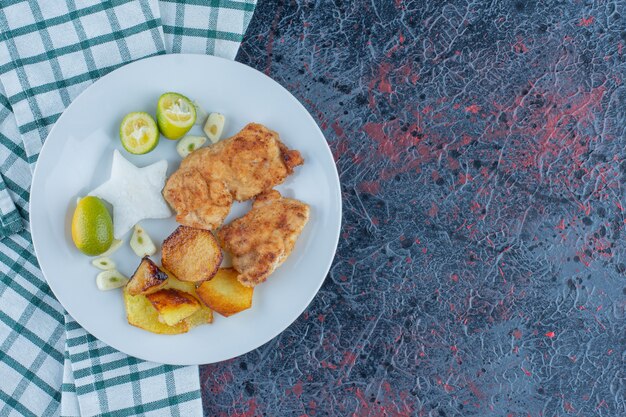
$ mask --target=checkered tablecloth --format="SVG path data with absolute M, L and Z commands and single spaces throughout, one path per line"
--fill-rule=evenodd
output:
M 100 77 L 128 62 L 153 55 L 176 52 L 210 54 L 234 59 L 255 7 L 256 0 L 117 0 L 104 1 L 84 0 L 1 0 L 0 6 L 0 351 L 0 416 L 19 416 L 166 415 L 189 416 L 202 414 L 197 367 L 176 367 L 147 362 L 125 355 L 102 343 L 86 332 L 66 313 L 54 297 L 39 270 L 28 228 L 28 205 L 31 174 L 44 141 L 53 124 L 76 96 Z

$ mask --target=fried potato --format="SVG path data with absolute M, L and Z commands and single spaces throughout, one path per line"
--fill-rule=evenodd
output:
M 187 318 L 182 321 L 186 322 L 189 326 L 189 329 L 203 324 L 209 324 L 213 322 L 213 311 L 209 308 L 204 306 L 198 310 L 193 314 Z
M 190 326 L 186 319 L 173 326 L 170 326 L 160 322 L 158 318 L 159 314 L 147 298 L 143 295 L 138 295 L 134 296 L 129 294 L 127 286 L 123 292 L 128 323 L 134 326 L 148 331 L 153 333 L 169 335 L 185 333 L 189 330 Z
M 209 324 L 213 322 L 213 311 L 203 303 L 201 303 L 201 309 L 185 320 L 193 327 L 200 324 Z M 167 283 L 164 288 L 173 288 L 190 294 L 199 299 L 199 297 L 196 291 L 196 287 L 195 283 L 181 281 L 175 278 L 172 274 L 165 271 L 168 275 Z
M 165 288 L 170 288 L 189 293 L 197 297 L 196 292 L 196 282 L 188 282 L 182 281 L 176 278 L 173 273 L 165 269 L 164 268 L 164 272 L 169 276 L 164 287 Z
M 148 294 L 156 291 L 164 287 L 168 278 L 167 274 L 160 269 L 149 257 L 145 256 L 142 259 L 139 265 L 127 285 L 128 293 L 133 296 L 141 294 Z
M 181 281 L 192 282 L 202 282 L 210 279 L 216 274 L 222 259 L 222 252 L 216 239 L 212 233 L 208 230 L 196 229 L 184 226 L 180 226 L 163 242 L 162 249 L 162 261 L 163 267 L 172 273 L 175 277 Z
M 190 294 L 174 289 L 163 289 L 156 292 L 146 295 L 146 297 L 158 313 L 158 320 L 167 325 L 174 326 L 185 318 L 189 317 L 201 308 L 199 301 Z
M 242 311 L 251 307 L 254 288 L 242 285 L 237 279 L 238 272 L 232 268 L 221 268 L 215 276 L 209 281 L 202 282 L 195 291 L 202 302 L 215 311 L 226 317 Z

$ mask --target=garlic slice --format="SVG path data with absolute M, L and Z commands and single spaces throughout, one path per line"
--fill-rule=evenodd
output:
M 115 269 L 116 265 L 114 261 L 111 259 L 107 257 L 101 257 L 92 261 L 92 265 L 99 269 L 104 270 L 108 270 Z
M 208 117 L 203 129 L 205 133 L 212 143 L 216 143 L 220 140 L 224 127 L 225 122 L 225 118 L 222 114 L 218 113 L 211 113 Z
M 139 224 L 134 226 L 134 231 L 130 240 L 130 246 L 136 255 L 142 258 L 145 256 L 150 256 L 155 254 L 157 249 L 151 238 Z
M 118 271 L 114 269 L 110 269 L 99 273 L 96 279 L 96 284 L 99 290 L 104 291 L 113 289 L 121 287 L 128 283 L 129 279 L 123 275 Z
M 187 157 L 191 153 L 202 146 L 207 141 L 206 137 L 202 136 L 196 136 L 188 135 L 179 140 L 177 144 L 176 149 L 179 155 L 183 158 Z

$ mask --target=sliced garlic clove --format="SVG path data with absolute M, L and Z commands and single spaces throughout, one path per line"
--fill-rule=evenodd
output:
M 222 114 L 218 113 L 211 113 L 208 117 L 203 129 L 205 133 L 212 143 L 216 143 L 220 140 L 224 127 L 225 122 L 225 118 Z
M 97 275 L 96 284 L 99 290 L 104 291 L 113 289 L 121 287 L 128 283 L 129 279 L 123 275 L 118 271 L 114 269 L 103 271 Z
M 135 225 L 133 234 L 130 240 L 130 246 L 134 252 L 138 257 L 150 256 L 156 253 L 157 249 L 151 238 L 139 224 Z
M 108 270 L 115 269 L 116 265 L 114 261 L 108 257 L 101 257 L 92 261 L 92 265 L 99 269 L 104 270 Z
M 207 140 L 205 136 L 196 136 L 188 135 L 179 140 L 176 147 L 178 154 L 183 158 L 187 157 L 191 153 L 197 149 L 204 145 Z

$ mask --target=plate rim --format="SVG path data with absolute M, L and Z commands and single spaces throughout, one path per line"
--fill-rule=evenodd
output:
M 46 274 L 43 267 L 39 262 L 39 254 L 41 250 L 36 242 L 38 222 L 33 214 L 36 210 L 33 203 L 37 202 L 39 194 L 37 190 L 41 187 L 35 187 L 38 179 L 43 174 L 40 167 L 43 164 L 35 163 L 31 184 L 31 193 L 28 204 L 29 212 L 29 228 L 34 251 L 41 273 L 57 301 L 70 316 L 86 331 L 104 343 L 125 354 L 143 360 L 172 365 L 201 365 L 221 362 L 242 356 L 269 343 L 297 321 L 318 294 L 328 275 L 336 256 L 340 236 L 343 222 L 343 205 L 340 180 L 336 162 L 325 135 L 311 114 L 297 97 L 278 82 L 266 74 L 252 67 L 237 61 L 211 55 L 191 54 L 162 54 L 145 57 L 123 65 L 96 80 L 76 96 L 55 122 L 43 143 L 37 157 L 37 162 L 44 155 L 49 144 L 48 138 L 55 134 L 60 121 L 65 117 L 69 109 L 91 88 L 124 68 L 146 61 L 170 60 L 180 56 L 196 59 L 219 62 L 242 67 L 256 73 L 266 79 L 285 92 L 291 101 L 303 111 L 316 128 L 318 133 L 324 140 L 324 148 L 331 161 L 334 168 L 332 177 L 336 184 L 336 193 L 338 224 L 337 230 L 335 231 L 332 248 L 332 255 L 329 259 L 328 264 L 323 268 L 324 274 L 316 288 L 310 295 L 299 311 L 294 310 L 293 318 L 284 326 L 279 326 L 277 331 L 270 332 L 266 341 L 235 356 L 217 361 L 200 362 L 196 361 L 184 361 L 184 355 L 179 355 L 180 361 L 157 361 L 152 358 L 141 357 L 125 352 L 118 347 L 116 341 L 104 340 L 94 334 L 94 329 L 85 327 L 83 323 L 69 311 Z

